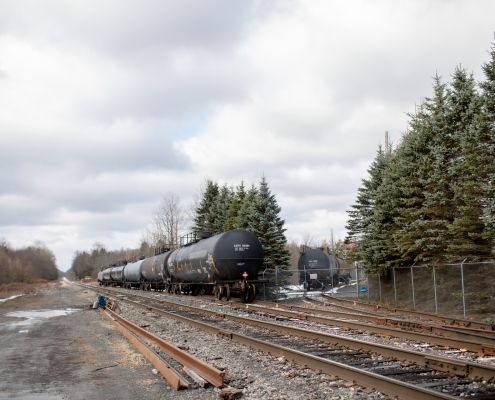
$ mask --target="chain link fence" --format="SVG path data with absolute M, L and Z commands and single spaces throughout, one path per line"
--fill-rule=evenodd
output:
M 277 268 L 273 271 L 263 271 L 258 274 L 258 279 L 268 281 L 263 285 L 258 285 L 259 298 L 265 300 L 277 300 L 289 297 L 317 294 L 322 292 L 336 296 L 353 297 L 357 297 L 362 286 L 357 284 L 361 279 L 361 270 L 356 267 L 341 267 L 337 270 L 330 271 L 327 269 L 316 269 L 312 268 L 307 270 L 292 269 L 288 270 Z M 330 277 L 322 280 L 322 276 L 328 276 Z
M 465 263 L 428 266 L 395 267 L 388 270 L 387 275 L 379 277 L 367 277 L 368 282 L 361 285 L 367 290 L 358 294 L 362 299 L 381 303 L 389 306 L 438 313 L 456 313 L 465 315 L 495 313 L 495 264 L 491 262 L 481 262 L 479 263 Z
M 362 301 L 377 302 L 388 307 L 407 308 L 420 311 L 444 314 L 461 314 L 465 316 L 476 314 L 495 314 L 495 263 L 491 262 L 444 264 L 444 265 L 399 267 L 390 268 L 385 276 L 376 277 L 365 274 L 357 267 L 341 268 L 337 271 L 332 271 L 330 279 L 318 280 L 327 270 L 312 269 L 307 271 L 295 269 L 285 270 L 278 268 L 271 272 L 263 271 L 257 277 L 266 280 L 266 284 L 258 287 L 259 297 L 265 300 L 277 300 L 289 297 L 325 293 L 335 296 L 356 298 Z

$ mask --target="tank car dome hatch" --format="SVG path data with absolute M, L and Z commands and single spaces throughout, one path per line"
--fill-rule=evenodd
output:
M 211 237 L 212 235 L 212 233 L 208 231 L 203 231 L 202 233 L 201 231 L 199 235 L 201 239 L 206 239 Z

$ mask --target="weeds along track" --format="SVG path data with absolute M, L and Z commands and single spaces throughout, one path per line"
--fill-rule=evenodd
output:
M 330 375 L 334 375 L 369 389 L 375 389 L 392 396 L 398 396 L 402 399 L 449 399 L 468 396 L 479 399 L 495 397 L 495 367 L 465 360 L 461 358 L 466 352 L 462 351 L 453 351 L 449 348 L 434 347 L 430 353 L 426 346 L 416 350 L 404 349 L 390 333 L 371 334 L 360 328 L 347 331 L 338 326 L 331 326 L 291 317 L 278 315 L 266 307 L 266 311 L 252 310 L 256 306 L 227 303 L 223 304 L 201 301 L 194 298 L 181 296 L 173 297 L 150 293 L 142 294 L 135 291 L 97 288 L 89 284 L 88 288 L 101 292 L 110 293 L 126 303 L 200 328 L 212 334 L 268 352 Z M 435 351 L 450 351 L 454 357 L 439 356 Z M 383 339 L 381 343 L 366 341 L 374 337 Z M 341 330 L 345 335 L 329 334 Z M 420 346 L 424 346 L 425 337 L 422 337 Z M 433 339 L 438 336 L 428 335 Z

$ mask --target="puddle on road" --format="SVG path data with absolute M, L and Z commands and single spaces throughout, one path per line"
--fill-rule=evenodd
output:
M 30 325 L 52 317 L 62 316 L 74 313 L 79 310 L 76 309 L 68 309 L 64 310 L 45 310 L 35 311 L 37 310 L 29 311 L 24 311 L 10 312 L 4 315 L 7 317 L 22 318 L 23 320 L 17 322 L 9 323 L 8 322 L 8 326 L 19 326 Z M 22 332 L 28 332 L 26 331 L 19 331 Z
M 70 314 L 78 310 L 74 309 L 68 309 L 64 310 L 57 310 L 25 311 L 11 312 L 4 315 L 11 317 L 26 318 L 34 319 L 39 318 L 48 318 L 65 315 Z

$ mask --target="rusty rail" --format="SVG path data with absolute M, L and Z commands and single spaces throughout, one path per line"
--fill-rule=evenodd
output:
M 274 309 L 248 304 L 243 307 L 247 309 L 262 311 L 268 314 L 271 313 L 313 322 L 325 325 L 336 326 L 343 328 L 350 329 L 360 330 L 369 332 L 379 334 L 433 344 L 441 346 L 447 346 L 455 348 L 464 349 L 474 352 L 481 352 L 483 345 L 489 347 L 489 342 L 482 343 L 472 340 L 459 339 L 451 337 L 446 337 L 425 333 L 411 331 L 407 331 L 391 327 L 387 327 L 383 325 L 373 325 L 351 320 L 342 320 L 326 317 L 321 317 L 298 313 L 288 310 Z M 346 318 L 352 318 L 351 315 Z
M 191 310 L 208 315 L 232 320 L 236 322 L 258 327 L 295 336 L 299 336 L 317 340 L 333 345 L 337 345 L 357 350 L 376 353 L 385 356 L 389 356 L 395 359 L 415 363 L 419 365 L 425 365 L 429 364 L 428 360 L 432 357 L 422 352 L 407 350 L 392 346 L 388 346 L 342 336 L 335 335 L 263 321 L 227 314 L 217 312 L 169 302 L 161 299 L 152 299 L 144 297 L 148 300 L 159 302 L 172 304 L 177 307 Z M 137 307 L 142 308 L 160 315 L 187 323 L 214 334 L 226 335 L 230 338 L 230 334 L 224 330 L 205 323 L 200 322 L 141 303 L 126 299 L 120 299 L 125 302 Z M 463 362 L 467 376 L 476 379 L 481 378 L 488 381 L 495 379 L 495 367 L 467 361 Z M 459 361 L 443 357 L 438 357 L 446 365 L 456 365 Z
M 126 328 L 115 320 L 111 314 L 100 308 L 100 312 L 136 347 L 155 367 L 167 380 L 176 391 L 182 388 L 191 388 L 191 384 L 169 365 L 157 354 L 142 342 Z
M 423 400 L 454 399 L 457 398 L 446 394 L 423 388 L 407 383 L 399 381 L 367 371 L 299 351 L 253 338 L 223 329 L 218 328 L 212 325 L 194 320 L 177 314 L 168 312 L 129 300 L 124 301 L 159 314 L 207 331 L 222 337 L 253 348 L 264 351 L 276 357 L 283 357 L 294 362 L 312 369 L 316 371 L 320 371 L 329 375 L 337 376 L 340 378 L 368 388 L 372 388 L 392 396 L 397 396 L 401 399 L 408 400 L 415 400 L 419 398 Z M 258 326 L 272 325 L 271 329 L 278 325 L 264 322 Z M 221 314 L 216 313 L 216 315 L 221 317 Z M 226 318 L 231 316 L 223 315 Z
M 426 335 L 431 334 L 479 343 L 491 346 L 495 346 L 495 336 L 492 331 L 476 330 L 460 327 L 444 326 L 425 323 L 421 321 L 410 321 L 388 318 L 377 315 L 367 315 L 352 313 L 352 314 L 319 309 L 288 305 L 284 305 L 279 303 L 256 302 L 253 304 L 245 305 L 246 308 L 270 311 L 284 315 L 307 320 L 324 324 L 334 324 L 335 320 L 333 318 L 329 318 L 300 314 L 294 311 L 309 313 L 328 315 L 334 317 L 363 321 L 373 324 L 384 326 L 389 326 L 395 329 L 400 328 L 414 329 Z M 367 329 L 368 325 L 363 325 L 361 329 Z M 261 308 L 260 305 L 271 308 Z M 289 311 L 284 313 L 284 309 Z M 479 351 L 475 349 L 471 351 Z
M 174 346 L 155 335 L 143 329 L 120 316 L 110 310 L 107 310 L 118 322 L 126 327 L 133 332 L 155 343 L 160 349 L 183 365 L 193 370 L 204 379 L 217 387 L 224 387 L 223 378 L 225 373 L 182 350 Z
M 291 311 L 285 311 L 278 308 L 274 310 L 263 309 L 255 304 L 233 303 L 228 303 L 233 307 L 250 309 L 257 309 L 269 313 L 278 314 L 322 324 L 337 326 L 346 329 L 362 330 L 378 334 L 429 343 L 434 345 L 462 349 L 480 354 L 491 355 L 495 352 L 494 346 L 491 338 L 487 338 L 484 342 L 480 342 L 480 338 L 474 336 L 471 341 L 463 338 L 441 336 L 427 333 L 408 331 L 383 325 L 371 325 L 355 321 L 344 321 L 337 319 L 328 318 L 295 313 Z M 140 294 L 132 293 L 126 293 L 127 296 L 165 303 L 185 308 L 193 309 L 199 312 L 207 313 L 206 310 L 169 301 L 153 297 L 144 296 Z M 229 315 L 228 318 L 235 318 Z M 114 289 L 108 291 L 111 293 Z
M 120 300 L 159 314 L 188 324 L 246 345 L 262 350 L 279 357 L 283 357 L 318 371 L 337 376 L 365 387 L 379 390 L 389 395 L 396 396 L 402 399 L 453 399 L 457 398 L 450 395 L 419 387 L 392 379 L 336 362 L 288 348 L 239 334 L 179 315 L 175 312 L 169 312 L 144 304 L 125 299 Z M 190 309 L 198 312 L 225 318 L 244 323 L 294 335 L 317 339 L 328 343 L 341 345 L 363 351 L 370 351 L 385 355 L 391 355 L 397 359 L 409 360 L 440 371 L 448 371 L 462 376 L 489 381 L 495 379 L 495 368 L 475 363 L 467 362 L 440 357 L 429 356 L 423 353 L 399 349 L 395 347 L 385 346 L 333 335 L 316 332 L 262 321 L 252 320 L 246 318 L 224 314 L 145 296 L 135 296 L 151 301 L 171 304 L 179 308 Z
M 378 304 L 370 304 L 354 300 L 345 299 L 333 297 L 323 293 L 322 296 L 336 302 L 339 302 L 347 304 L 351 304 L 354 306 L 359 306 L 370 309 L 379 310 L 384 310 L 389 313 L 402 314 L 410 316 L 418 316 L 424 318 L 429 318 L 447 325 L 453 325 L 463 327 L 468 327 L 490 331 L 495 331 L 495 325 L 488 323 L 458 318 L 454 318 L 437 314 L 403 309 L 383 307 L 383 308 Z

